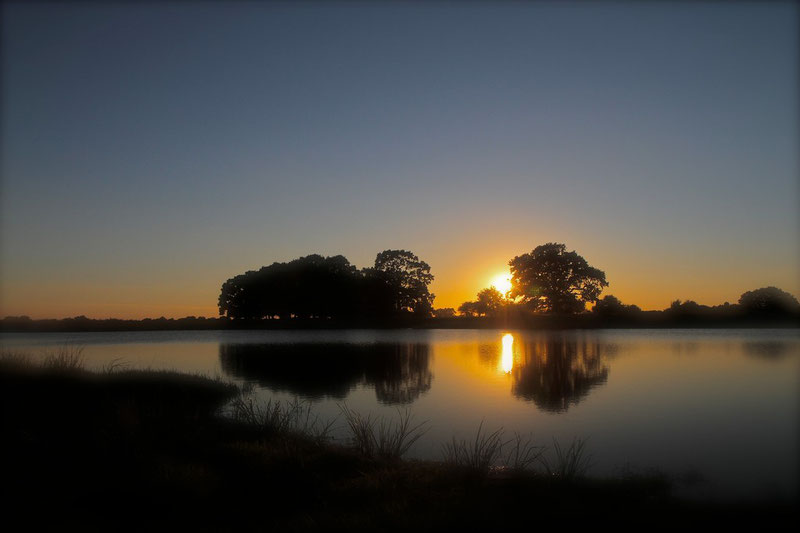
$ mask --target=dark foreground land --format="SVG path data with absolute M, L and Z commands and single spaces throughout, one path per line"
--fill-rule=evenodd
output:
M 735 505 L 683 502 L 671 496 L 669 483 L 664 478 L 643 476 L 600 480 L 567 480 L 529 473 L 493 476 L 472 469 L 439 463 L 368 458 L 348 447 L 302 435 L 257 426 L 218 415 L 221 408 L 241 393 L 236 387 L 205 378 L 174 373 L 121 371 L 94 374 L 69 365 L 35 366 L 8 358 L 0 362 L 2 507 L 5 531 L 65 530 L 218 531 L 264 530 L 269 531 L 428 531 L 453 526 L 499 530 L 505 527 L 596 527 L 605 524 L 639 529 L 753 527 L 760 531 L 780 528 L 797 521 L 796 506 L 786 502 Z

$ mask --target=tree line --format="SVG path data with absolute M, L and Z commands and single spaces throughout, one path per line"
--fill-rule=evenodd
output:
M 800 304 L 794 296 L 776 287 L 765 287 L 743 293 L 737 302 L 708 307 L 691 300 L 676 300 L 664 311 L 643 311 L 635 305 L 625 304 L 613 295 L 599 296 L 609 284 L 603 271 L 591 265 L 581 256 L 560 243 L 546 243 L 510 260 L 511 289 L 503 294 L 494 286 L 477 292 L 476 300 L 464 302 L 458 309 L 433 307 L 435 295 L 428 290 L 433 278 L 430 265 L 408 250 L 385 250 L 378 253 L 372 266 L 358 269 L 342 255 L 329 257 L 313 254 L 286 262 L 279 262 L 234 276 L 223 283 L 218 300 L 219 318 L 187 317 L 182 319 L 96 320 L 82 316 L 64 319 L 32 320 L 26 316 L 0 319 L 0 331 L 89 331 L 181 329 L 219 329 L 233 327 L 267 327 L 274 319 L 276 328 L 290 323 L 300 327 L 314 327 L 323 319 L 346 326 L 361 323 L 376 325 L 446 325 L 450 327 L 475 327 L 483 324 L 482 318 L 502 319 L 508 324 L 565 327 L 596 327 L 623 325 L 656 327 L 707 322 L 777 320 L 797 325 L 800 321 Z M 452 320 L 446 321 L 425 321 L 430 318 Z
M 278 263 L 231 278 L 223 284 L 219 301 L 220 316 L 248 319 L 397 317 L 410 314 L 422 319 L 432 316 L 439 318 L 456 317 L 455 309 L 433 309 L 434 295 L 427 289 L 433 278 L 428 264 L 407 250 L 386 250 L 377 255 L 374 266 L 359 270 L 341 255 L 330 257 L 311 255 L 285 263 Z M 585 314 L 588 305 L 593 305 L 591 312 L 595 317 L 613 319 L 634 318 L 643 313 L 637 306 L 625 304 L 613 295 L 599 296 L 609 284 L 603 271 L 591 265 L 575 251 L 568 251 L 563 243 L 546 243 L 510 260 L 511 288 L 505 295 L 492 286 L 478 292 L 476 300 L 463 303 L 457 310 L 462 317 L 487 317 L 503 315 L 554 316 L 566 317 Z M 738 315 L 776 317 L 800 313 L 800 303 L 790 294 L 773 286 L 742 293 L 738 303 L 712 307 L 700 305 L 693 301 L 676 301 L 663 312 L 668 319 Z
M 589 265 L 586 260 L 574 251 L 568 252 L 564 244 L 548 243 L 535 248 L 532 252 L 515 257 L 509 263 L 511 274 L 511 289 L 503 295 L 495 286 L 478 291 L 476 300 L 464 302 L 458 309 L 459 314 L 466 317 L 490 317 L 502 314 L 531 312 L 541 314 L 568 316 L 586 312 L 586 304 L 594 304 L 591 312 L 596 318 L 615 319 L 635 319 L 645 313 L 638 306 L 625 304 L 612 294 L 599 298 L 602 289 L 609 285 L 603 271 Z M 778 318 L 800 315 L 800 304 L 794 296 L 778 288 L 771 286 L 745 292 L 741 295 L 737 304 L 726 303 L 716 306 L 701 305 L 692 300 L 683 301 L 675 300 L 663 312 L 664 318 L 674 321 L 689 320 L 699 318 L 735 318 L 740 317 L 763 318 Z M 440 317 L 456 316 L 453 309 L 435 309 L 434 314 Z

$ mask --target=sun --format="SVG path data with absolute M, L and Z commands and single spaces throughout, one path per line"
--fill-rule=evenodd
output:
M 504 274 L 499 274 L 494 277 L 490 285 L 496 288 L 500 292 L 504 295 L 511 289 L 511 275 L 507 273 L 502 273 Z

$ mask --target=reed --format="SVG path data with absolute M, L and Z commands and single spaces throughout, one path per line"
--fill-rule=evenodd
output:
M 229 412 L 233 419 L 259 429 L 268 433 L 278 434 L 287 433 L 305 435 L 321 441 L 328 439 L 336 419 L 323 423 L 317 415 L 313 415 L 311 403 L 296 398 L 288 402 L 284 402 L 270 399 L 265 402 L 261 402 L 245 389 L 231 402 Z
M 444 463 L 468 468 L 481 472 L 488 472 L 501 456 L 503 445 L 502 436 L 503 432 L 502 428 L 498 429 L 491 433 L 483 433 L 483 420 L 480 424 L 474 440 L 467 441 L 466 439 L 459 440 L 453 437 L 451 442 L 443 444 Z
M 516 432 L 510 441 L 504 443 L 504 447 L 510 446 L 504 460 L 505 467 L 516 472 L 520 472 L 532 470 L 532 466 L 541 459 L 546 449 L 546 446 L 536 446 L 530 436 L 526 439 Z
M 552 463 L 545 457 L 540 458 L 540 462 L 548 475 L 567 480 L 573 480 L 585 477 L 586 473 L 591 466 L 591 455 L 587 453 L 586 448 L 587 439 L 574 438 L 569 447 L 565 449 L 553 437 L 553 446 L 555 453 L 555 459 Z
M 45 354 L 43 362 L 43 367 L 49 370 L 61 372 L 72 372 L 82 369 L 84 364 L 83 351 L 83 346 L 79 345 L 65 344 L 53 352 L 49 352 Z
M 7 368 L 17 368 L 30 367 L 31 365 L 30 358 L 28 353 L 5 349 L 0 352 L 0 365 Z
M 413 416 L 409 410 L 398 410 L 398 420 L 387 420 L 383 417 L 373 418 L 371 414 L 363 416 L 342 404 L 339 407 L 347 423 L 350 433 L 351 445 L 362 455 L 369 458 L 377 458 L 387 460 L 397 460 L 407 453 L 413 444 L 428 431 L 427 421 L 414 424 Z
M 474 439 L 470 440 L 452 438 L 451 442 L 443 444 L 444 463 L 473 470 L 479 473 L 485 474 L 491 471 L 508 471 L 516 473 L 532 472 L 534 463 L 541 462 L 546 446 L 536 446 L 531 436 L 526 438 L 515 432 L 512 438 L 504 441 L 504 432 L 502 428 L 498 429 L 491 433 L 484 433 L 482 421 L 479 426 Z
M 116 358 L 108 363 L 103 365 L 101 372 L 103 374 L 110 374 L 121 371 L 126 370 L 130 367 L 129 363 L 121 358 Z

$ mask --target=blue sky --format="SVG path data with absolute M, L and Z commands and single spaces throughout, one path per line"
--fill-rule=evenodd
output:
M 607 273 L 610 293 L 644 308 L 662 308 L 678 297 L 716 305 L 760 286 L 775 285 L 800 296 L 800 220 L 798 216 L 798 12 L 793 3 L 586 2 L 570 3 L 323 3 L 189 2 L 93 4 L 3 4 L 1 290 L 0 315 L 119 317 L 213 315 L 220 284 L 236 273 L 311 253 L 343 254 L 359 267 L 370 265 L 381 249 L 408 248 L 432 265 L 437 306 L 456 306 L 487 285 L 514 257 L 546 242 L 563 242 Z

